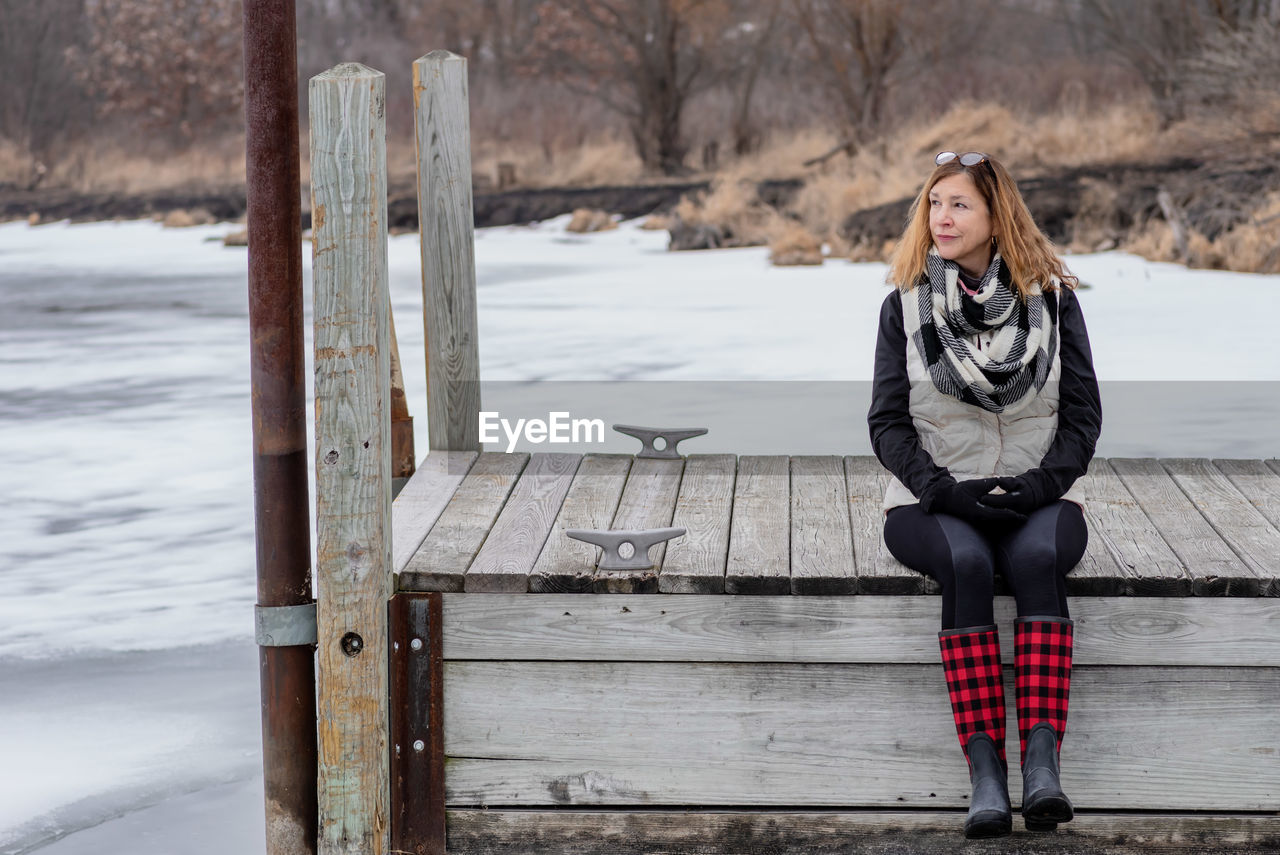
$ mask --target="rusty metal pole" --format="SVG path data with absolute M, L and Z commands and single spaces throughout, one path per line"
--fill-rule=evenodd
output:
M 308 479 L 306 423 L 295 0 L 243 0 L 246 139 L 246 167 L 254 473 L 258 606 L 263 607 L 305 606 L 311 603 Z M 314 855 L 317 844 L 317 765 L 314 649 L 310 643 L 260 647 L 260 660 L 267 852 L 271 855 Z

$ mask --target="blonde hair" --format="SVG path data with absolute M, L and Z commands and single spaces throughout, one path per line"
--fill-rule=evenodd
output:
M 1036 225 L 1014 181 L 1002 164 L 988 156 L 986 160 L 970 167 L 962 165 L 958 157 L 935 168 L 911 207 L 906 228 L 891 257 L 888 281 L 904 292 L 913 289 L 925 273 L 928 253 L 935 243 L 930 226 L 929 193 L 939 181 L 948 176 L 967 173 L 986 202 L 991 219 L 993 237 L 1019 295 L 1025 300 L 1032 283 L 1039 283 L 1042 291 L 1056 291 L 1054 280 L 1073 290 L 1078 284 L 1078 278 L 1068 272 L 1051 242 Z

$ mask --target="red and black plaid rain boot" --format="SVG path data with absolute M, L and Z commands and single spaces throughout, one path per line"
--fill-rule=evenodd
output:
M 1052 831 L 1060 823 L 1070 821 L 1074 815 L 1072 803 L 1060 786 L 1059 753 L 1066 725 L 1072 659 L 1073 621 L 1057 617 L 1020 617 L 1015 620 L 1015 693 L 1021 752 L 1023 780 L 1022 814 L 1028 831 Z
M 997 627 L 990 626 L 948 630 L 939 633 L 942 660 L 959 740 L 969 765 L 972 790 L 970 805 L 964 828 L 965 838 L 982 838 L 1003 836 L 1012 833 L 1012 815 L 1007 786 L 1007 762 L 1005 752 L 1006 710 Z

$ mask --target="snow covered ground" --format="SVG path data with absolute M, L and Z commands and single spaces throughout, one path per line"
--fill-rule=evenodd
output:
M 256 660 L 251 638 L 254 582 L 245 254 L 215 241 L 230 225 L 173 230 L 137 223 L 0 225 L 0 515 L 0 826 L 0 853 L 209 853 L 262 851 Z M 819 268 L 772 268 L 762 248 L 669 254 L 665 232 L 645 232 L 633 223 L 596 235 L 567 235 L 561 217 L 535 226 L 484 229 L 476 240 L 483 405 L 508 417 L 543 417 L 555 409 L 614 423 L 708 426 L 711 434 L 682 444 L 684 452 L 869 453 L 864 421 L 878 309 L 886 294 L 883 265 L 831 261 Z M 1280 367 L 1263 303 L 1280 278 L 1188 270 L 1116 252 L 1067 259 L 1090 288 L 1080 292 L 1105 400 L 1101 455 L 1268 457 L 1280 454 Z M 403 235 L 389 242 L 392 299 L 419 449 L 427 447 L 417 240 Z M 634 440 L 618 436 L 591 450 L 634 451 Z M 589 450 L 522 443 L 522 450 Z

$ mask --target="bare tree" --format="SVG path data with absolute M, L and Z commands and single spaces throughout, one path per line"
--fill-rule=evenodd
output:
M 83 0 L 66 0 L 56 3 L 33 0 L 0 0 L 0 77 L 6 82 L 0 88 L 0 135 L 28 151 L 37 162 L 50 160 L 50 151 L 66 134 L 78 131 L 77 122 L 84 123 L 85 97 L 66 60 L 66 50 L 84 39 Z
M 82 83 L 99 98 L 103 115 L 120 114 L 137 117 L 147 128 L 172 130 L 176 140 L 191 142 L 200 131 L 226 128 L 239 120 L 243 98 L 241 55 L 241 0 L 170 0 L 162 4 L 141 0 L 86 0 L 87 20 L 92 31 L 86 48 L 71 51 Z
M 691 95 L 715 82 L 717 38 L 728 23 L 728 5 L 720 0 L 548 0 L 538 6 L 538 22 L 523 71 L 532 74 L 551 74 L 575 92 L 596 98 L 625 118 L 637 153 L 647 169 L 673 174 L 683 171 L 687 145 L 681 127 L 682 113 Z
M 1099 41 L 1136 71 L 1149 89 L 1161 121 L 1166 125 L 1185 117 L 1186 99 L 1181 85 L 1186 63 L 1203 50 L 1207 39 L 1215 34 L 1235 32 L 1275 13 L 1275 4 L 1269 0 L 1077 0 L 1074 9 L 1074 25 Z
M 892 74 L 904 58 L 907 46 L 909 5 L 889 0 L 792 0 L 791 8 L 809 43 L 817 69 L 827 90 L 840 107 L 840 122 L 845 136 L 840 147 L 851 152 L 873 137 L 882 129 L 887 96 Z
M 740 157 L 759 147 L 762 133 L 752 118 L 752 100 L 758 83 L 768 68 L 769 55 L 781 49 L 778 40 L 784 18 L 786 0 L 760 0 L 745 11 L 744 19 L 727 30 L 722 44 L 723 50 L 726 84 L 732 96 L 732 108 L 730 128 L 734 153 Z
M 1260 16 L 1251 24 L 1239 29 L 1227 29 L 1211 34 L 1206 40 L 1202 51 L 1184 64 L 1183 75 L 1188 98 L 1217 117 L 1223 117 L 1253 134 L 1272 137 L 1280 130 L 1280 15 L 1273 17 Z

